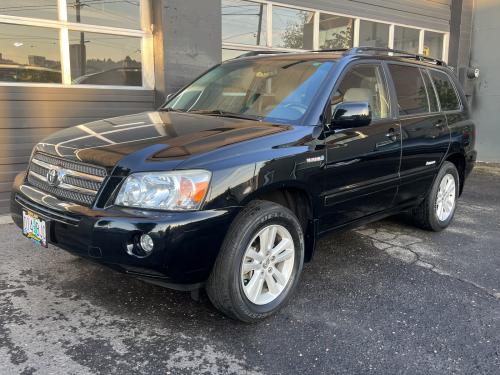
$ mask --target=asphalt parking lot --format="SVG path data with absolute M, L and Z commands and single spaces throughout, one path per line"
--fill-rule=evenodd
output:
M 500 374 L 500 169 L 475 172 L 467 185 L 452 226 L 444 233 L 430 233 L 415 229 L 402 217 L 388 219 L 357 230 L 333 235 L 321 241 L 314 261 L 306 266 L 297 295 L 281 313 L 257 325 L 244 325 L 225 318 L 206 301 L 193 302 L 188 294 L 152 286 L 72 256 L 55 248 L 43 249 L 24 239 L 14 224 L 0 225 L 0 374 L 227 374 L 336 374 L 340 373 L 415 374 Z

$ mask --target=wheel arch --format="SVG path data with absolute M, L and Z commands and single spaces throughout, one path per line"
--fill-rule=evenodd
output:
M 317 222 L 315 209 L 313 199 L 310 193 L 305 187 L 294 184 L 280 184 L 278 185 L 264 187 L 254 192 L 250 195 L 246 197 L 244 204 L 245 205 L 254 200 L 263 200 L 276 203 L 288 208 L 295 214 L 301 225 L 304 233 L 305 256 L 304 261 L 311 261 L 314 252 L 317 232 Z

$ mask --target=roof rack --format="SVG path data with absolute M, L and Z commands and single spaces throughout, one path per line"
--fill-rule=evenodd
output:
M 412 58 L 424 62 L 429 62 L 433 63 L 437 65 L 446 66 L 445 62 L 441 60 L 419 54 L 412 53 L 407 51 L 397 50 L 381 47 L 356 47 L 347 51 L 347 54 L 352 55 L 369 52 L 380 53 L 385 53 L 394 55 L 398 55 L 399 57 Z
M 272 54 L 301 53 L 318 52 L 316 53 L 333 52 L 341 52 L 347 55 L 353 55 L 371 53 L 377 54 L 385 53 L 388 55 L 396 55 L 399 57 L 414 59 L 423 62 L 428 62 L 443 66 L 447 66 L 447 64 L 442 60 L 406 51 L 392 49 L 381 47 L 355 47 L 353 48 L 326 49 L 322 50 L 305 50 L 300 52 L 296 51 L 271 50 L 251 51 L 243 54 L 235 58 L 235 59 L 254 56 Z
M 259 51 L 250 51 L 236 57 L 233 59 L 256 56 L 260 55 L 275 54 L 290 53 L 289 51 L 277 50 L 263 50 Z

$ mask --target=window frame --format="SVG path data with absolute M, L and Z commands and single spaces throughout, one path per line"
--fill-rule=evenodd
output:
M 328 99 L 324 106 L 323 112 L 323 127 L 331 122 L 332 114 L 330 108 L 330 104 L 335 93 L 343 81 L 345 77 L 353 67 L 361 65 L 366 65 L 377 66 L 379 67 L 384 79 L 386 94 L 388 97 L 389 108 L 387 117 L 372 119 L 370 125 L 385 122 L 395 119 L 394 112 L 394 107 L 392 97 L 392 90 L 388 76 L 387 70 L 383 61 L 374 59 L 363 59 L 363 60 L 351 62 L 344 66 L 337 79 L 328 97 Z
M 389 37 L 388 48 L 393 48 L 394 44 L 394 30 L 395 26 L 419 30 L 419 44 L 418 53 L 423 54 L 425 35 L 425 31 L 443 34 L 443 47 L 441 60 L 448 62 L 449 42 L 449 37 L 450 31 L 446 31 L 420 27 L 415 25 L 391 22 L 339 12 L 334 12 L 322 9 L 313 8 L 286 4 L 274 1 L 262 0 L 244 0 L 254 3 L 261 3 L 267 5 L 266 23 L 267 37 L 267 42 L 265 46 L 257 46 L 233 43 L 222 42 L 222 48 L 237 50 L 260 51 L 273 50 L 287 52 L 303 52 L 308 50 L 273 47 L 272 39 L 273 31 L 272 24 L 273 20 L 272 9 L 274 5 L 276 6 L 298 10 L 314 12 L 313 45 L 313 50 L 319 50 L 319 17 L 320 13 L 328 14 L 343 17 L 354 19 L 353 42 L 353 48 L 359 47 L 359 39 L 360 21 L 363 20 L 389 25 Z
M 153 35 L 151 25 L 151 15 L 150 0 L 140 0 L 140 15 L 141 29 L 129 29 L 114 27 L 81 23 L 69 22 L 67 12 L 67 0 L 53 0 L 58 8 L 58 20 L 27 17 L 0 14 L 0 23 L 23 26 L 43 27 L 56 30 L 59 34 L 59 43 L 61 67 L 62 83 L 14 82 L 8 82 L 0 81 L 0 86 L 33 87 L 66 88 L 88 89 L 151 90 L 155 89 L 153 42 Z M 140 39 L 141 51 L 142 85 L 140 86 L 83 84 L 73 84 L 71 77 L 70 59 L 69 38 L 69 31 L 79 31 L 103 34 L 132 37 Z

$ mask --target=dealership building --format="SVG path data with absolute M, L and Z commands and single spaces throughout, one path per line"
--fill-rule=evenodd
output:
M 1 0 L 0 7 L 0 214 L 7 212 L 11 183 L 15 175 L 26 168 L 33 145 L 49 134 L 63 128 L 104 118 L 151 110 L 162 104 L 167 94 L 177 90 L 209 67 L 247 52 L 271 50 L 290 51 L 332 49 L 362 46 L 385 47 L 422 54 L 446 61 L 459 77 L 465 88 L 478 128 L 478 160 L 500 162 L 500 126 L 495 110 L 500 107 L 500 71 L 493 62 L 500 61 L 499 37 L 500 33 L 500 2 L 496 0 L 284 0 L 278 1 L 251 0 Z M 81 127 L 82 137 L 89 135 L 90 129 Z M 479 78 L 474 77 L 474 68 L 480 69 Z M 98 134 L 106 142 L 114 141 Z

